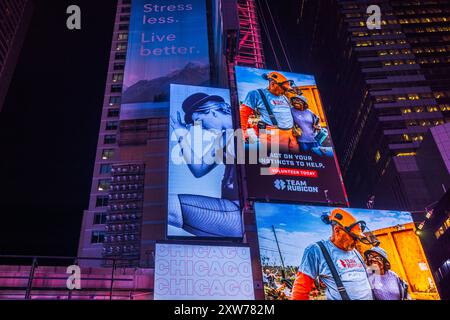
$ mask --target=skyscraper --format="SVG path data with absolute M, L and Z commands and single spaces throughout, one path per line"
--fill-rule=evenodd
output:
M 20 52 L 25 36 L 27 27 L 32 15 L 32 1 L 26 0 L 5 0 L 0 2 L 0 112 L 9 87 L 9 86 Z
M 450 101 L 450 1 L 399 1 L 389 0 L 367 1 L 349 1 L 321 0 L 317 1 L 302 1 L 300 27 L 304 36 L 301 40 L 305 49 L 301 56 L 312 68 L 308 71 L 316 74 L 323 97 L 344 179 L 352 206 L 365 206 L 368 198 L 375 194 L 375 207 L 383 206 L 376 196 L 380 189 L 379 180 L 390 170 L 396 171 L 395 179 L 383 184 L 383 188 L 389 187 L 396 209 L 423 210 L 429 200 L 424 182 L 416 167 L 416 151 L 429 128 L 449 121 Z M 369 28 L 367 24 L 369 5 L 378 5 L 381 9 L 381 29 Z
M 108 70 L 100 127 L 97 150 L 95 160 L 91 191 L 89 202 L 89 208 L 84 212 L 80 237 L 78 255 L 85 257 L 94 257 L 98 258 L 102 257 L 103 242 L 106 235 L 105 227 L 107 214 L 107 207 L 109 203 L 108 193 L 111 182 L 111 173 L 112 163 L 116 160 L 119 147 L 117 140 L 117 136 L 119 128 L 119 121 L 123 74 L 125 63 L 131 7 L 131 0 L 121 0 L 117 2 L 117 11 L 112 40 L 110 59 Z

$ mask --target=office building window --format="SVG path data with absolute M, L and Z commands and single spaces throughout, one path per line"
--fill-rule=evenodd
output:
M 116 51 L 126 51 L 127 47 L 127 43 L 118 43 L 116 49 Z
M 102 224 L 106 224 L 106 219 L 107 213 L 103 212 L 97 212 L 99 213 L 95 213 L 93 224 L 96 225 Z
M 104 144 L 112 144 L 116 143 L 116 136 L 114 135 L 105 135 L 104 138 Z
M 122 91 L 122 85 L 119 85 L 115 84 L 111 86 L 111 88 L 110 92 L 113 93 L 117 93 Z
M 446 231 L 450 228 L 450 218 L 449 216 L 435 233 L 436 239 L 438 239 L 443 235 L 444 235 Z
M 96 207 L 106 207 L 108 204 L 109 199 L 108 196 L 97 196 L 96 201 Z
M 102 164 L 100 167 L 100 173 L 103 174 L 107 174 L 111 173 L 111 164 Z
M 91 237 L 91 242 L 92 244 L 103 243 L 105 238 L 105 232 L 101 231 L 93 231 Z
M 109 160 L 113 158 L 115 153 L 115 150 L 113 149 L 104 149 L 102 152 L 102 160 Z
M 117 105 L 121 103 L 121 97 L 119 96 L 111 96 L 109 100 L 109 104 L 110 106 Z
M 118 117 L 120 114 L 120 109 L 116 108 L 114 109 L 108 109 L 108 111 L 107 116 L 110 117 Z
M 119 33 L 118 36 L 118 38 L 117 38 L 119 41 L 128 40 L 128 33 Z
M 123 80 L 124 75 L 122 74 L 113 74 L 112 79 L 113 82 L 122 82 Z
M 450 229 L 450 217 L 448 217 L 444 223 L 444 226 L 446 229 Z
M 111 183 L 111 179 L 100 179 L 98 182 L 98 191 L 108 191 L 110 187 Z
M 126 58 L 126 54 L 121 52 L 115 54 L 115 59 L 118 60 L 125 60 Z
M 125 66 L 125 64 L 123 63 L 115 63 L 113 67 L 113 68 L 115 71 L 124 70 Z
M 381 154 L 379 150 L 376 151 L 375 160 L 377 164 L 381 158 Z
M 108 121 L 106 124 L 106 130 L 117 130 L 119 125 L 119 122 L 117 121 Z
M 450 259 L 447 259 L 438 269 L 435 273 L 435 275 L 439 282 L 441 281 L 450 274 Z

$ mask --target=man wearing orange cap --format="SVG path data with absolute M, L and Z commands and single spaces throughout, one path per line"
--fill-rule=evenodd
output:
M 269 144 L 277 138 L 271 138 L 278 136 L 280 151 L 291 152 L 298 152 L 298 144 L 292 129 L 294 125 L 290 103 L 284 95 L 287 91 L 292 90 L 293 81 L 289 80 L 279 72 L 272 72 L 262 77 L 269 82 L 267 88 L 250 91 L 240 107 L 240 116 L 242 129 L 247 138 L 247 130 L 249 127 L 249 120 L 250 116 L 258 115 L 260 119 L 257 125 L 260 141 L 263 143 Z
M 355 248 L 358 241 L 374 244 L 377 241 L 367 238 L 363 233 L 366 226 L 364 221 L 358 221 L 348 212 L 342 209 L 338 208 L 332 211 L 330 216 L 326 215 L 322 215 L 322 221 L 332 226 L 332 234 L 329 240 L 324 241 L 320 241 L 306 248 L 293 287 L 291 300 L 308 300 L 315 280 L 317 278 L 325 284 L 326 288 L 326 296 L 328 300 L 373 300 L 372 290 L 369 282 L 363 258 Z

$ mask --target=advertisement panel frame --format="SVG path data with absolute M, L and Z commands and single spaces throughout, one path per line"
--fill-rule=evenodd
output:
M 194 85 L 209 85 L 211 81 L 211 57 L 209 45 L 210 39 L 210 23 L 207 16 L 208 4 L 206 0 L 196 0 L 189 2 L 164 0 L 156 4 L 142 0 L 133 0 L 131 6 L 130 27 L 128 33 L 126 58 L 122 88 L 122 98 L 120 120 L 125 121 L 168 116 L 170 82 L 183 83 Z M 158 11 L 154 5 L 164 5 L 164 11 Z M 198 14 L 193 14 L 195 10 L 199 10 Z M 163 80 L 163 85 L 156 83 Z M 142 50 L 149 51 L 144 54 Z M 154 49 L 159 51 L 153 53 Z M 191 29 L 191 34 L 187 31 Z M 177 53 L 172 53 L 176 49 Z M 180 49 L 184 50 L 181 54 Z
M 310 255 L 318 249 L 313 245 L 319 241 L 325 240 L 333 232 L 323 216 L 331 217 L 332 213 L 346 211 L 357 221 L 366 221 L 368 229 L 363 232 L 368 238 L 375 242 L 369 243 L 357 242 L 356 249 L 362 257 L 366 269 L 365 273 L 370 270 L 378 270 L 364 259 L 364 253 L 376 247 L 384 250 L 389 263 L 389 270 L 392 269 L 402 280 L 407 281 L 410 296 L 414 299 L 439 300 L 440 296 L 430 266 L 429 257 L 425 254 L 425 249 L 417 233 L 417 224 L 414 220 L 411 212 L 395 210 L 382 210 L 362 208 L 349 208 L 307 205 L 308 204 L 287 204 L 256 202 L 255 207 L 255 216 L 257 228 L 261 270 L 266 273 L 265 296 L 267 300 L 276 296 L 275 291 L 271 290 L 274 284 L 280 285 L 274 277 L 272 285 L 267 285 L 267 270 L 276 275 L 282 270 L 281 274 L 293 284 L 293 276 L 298 275 L 297 267 L 302 266 L 307 269 L 312 256 L 317 257 L 317 253 Z M 376 286 L 371 289 L 378 289 L 376 279 L 369 279 L 370 284 Z M 349 261 L 343 258 L 346 263 L 341 263 L 345 269 L 349 266 Z M 336 259 L 336 269 L 341 270 L 340 265 Z M 306 252 L 310 253 L 305 260 Z
M 255 285 L 252 258 L 253 256 L 251 248 L 249 244 L 239 242 L 235 243 L 229 243 L 217 241 L 208 241 L 198 240 L 184 241 L 181 239 L 176 240 L 164 240 L 156 241 L 155 246 L 155 262 L 154 285 L 154 295 L 156 295 L 156 248 L 157 245 L 174 245 L 189 246 L 218 247 L 227 248 L 225 247 L 234 248 L 244 248 L 248 249 L 249 257 L 250 275 L 249 279 L 251 279 L 252 287 L 252 292 L 253 298 L 246 300 L 240 300 L 243 301 L 256 301 L 256 293 L 257 289 Z M 212 301 L 218 300 L 216 299 L 206 299 Z M 200 300 L 199 298 L 194 300 Z M 162 300 L 167 300 L 166 298 Z M 231 301 L 231 299 L 228 300 Z
M 235 66 L 235 83 L 237 91 L 237 105 L 234 110 L 235 116 L 238 120 L 239 124 L 239 128 L 242 128 L 240 107 L 245 98 L 243 90 L 239 89 L 244 81 L 237 81 L 240 77 L 239 74 L 245 71 L 263 74 L 268 74 L 272 72 L 277 72 L 282 74 L 286 74 L 290 76 L 303 77 L 309 81 L 309 86 L 315 87 L 315 91 L 313 95 L 316 102 L 314 104 L 320 111 L 320 118 L 325 122 L 328 133 L 328 140 L 333 152 L 333 165 L 336 177 L 335 183 L 337 185 L 335 193 L 340 193 L 339 200 L 327 199 L 329 189 L 322 190 L 326 194 L 319 200 L 314 200 L 299 194 L 290 197 L 288 196 L 281 197 L 277 195 L 271 195 L 269 191 L 265 194 L 255 192 L 250 184 L 249 175 L 251 180 L 250 166 L 257 166 L 261 168 L 261 164 L 250 164 L 246 163 L 241 166 L 244 173 L 247 178 L 247 199 L 255 201 L 266 201 L 284 203 L 301 203 L 317 205 L 324 205 L 349 206 L 348 197 L 332 138 L 332 133 L 327 119 L 318 87 L 314 75 L 284 71 L 278 71 L 267 69 L 256 68 L 241 66 Z M 281 175 L 274 175 L 284 180 L 295 179 L 295 176 L 286 175 L 286 179 Z M 245 158 L 248 162 L 248 153 Z M 244 148 L 247 148 L 246 144 L 244 142 Z M 237 141 L 237 143 L 242 143 L 242 141 Z M 296 154 L 301 156 L 301 152 Z M 307 171 L 316 171 L 312 169 Z M 333 185 L 331 182 L 327 185 Z M 245 85 L 248 86 L 247 82 Z
M 241 229 L 241 235 L 236 237 L 228 236 L 217 236 L 175 235 L 169 233 L 169 219 L 170 211 L 169 213 L 170 199 L 170 187 L 171 183 L 170 174 L 171 161 L 170 154 L 172 152 L 171 148 L 172 140 L 171 142 L 172 128 L 169 128 L 168 133 L 168 142 L 169 146 L 168 150 L 169 154 L 167 168 L 168 166 L 167 175 L 167 185 L 166 202 L 167 206 L 166 225 L 165 231 L 166 235 L 166 239 L 177 241 L 187 240 L 190 244 L 196 241 L 227 241 L 235 243 L 238 241 L 242 242 L 244 237 L 245 229 L 242 198 L 240 190 L 242 190 L 242 186 L 241 181 L 239 181 L 240 174 L 239 167 L 235 162 L 234 167 L 235 167 L 234 180 L 236 184 L 237 192 L 237 199 L 239 208 Z M 171 95 L 170 100 L 173 101 L 172 93 L 172 89 L 177 87 L 179 88 L 186 87 L 194 90 L 200 90 L 204 89 L 212 94 L 213 90 L 217 90 L 227 92 L 225 102 L 229 103 L 231 110 L 230 118 L 233 124 L 233 129 L 236 127 L 233 115 L 233 108 L 231 105 L 231 100 L 230 89 L 226 88 L 218 88 L 218 87 L 187 85 L 171 84 Z M 234 152 L 236 152 L 236 139 L 234 139 Z M 169 118 L 171 111 L 171 107 L 169 104 Z

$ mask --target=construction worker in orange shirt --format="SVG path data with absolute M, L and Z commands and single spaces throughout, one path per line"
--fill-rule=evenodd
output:
M 241 125 L 247 139 L 248 136 L 249 122 L 249 118 L 257 116 L 259 120 L 256 127 L 258 133 L 260 142 L 270 145 L 274 141 L 279 140 L 280 151 L 289 152 L 298 152 L 298 145 L 296 137 L 293 134 L 293 128 L 294 124 L 291 112 L 291 106 L 288 100 L 284 94 L 288 91 L 292 91 L 294 84 L 292 80 L 288 80 L 285 76 L 278 72 L 271 72 L 268 74 L 264 74 L 263 78 L 268 81 L 268 87 L 250 91 L 241 105 L 240 110 Z

